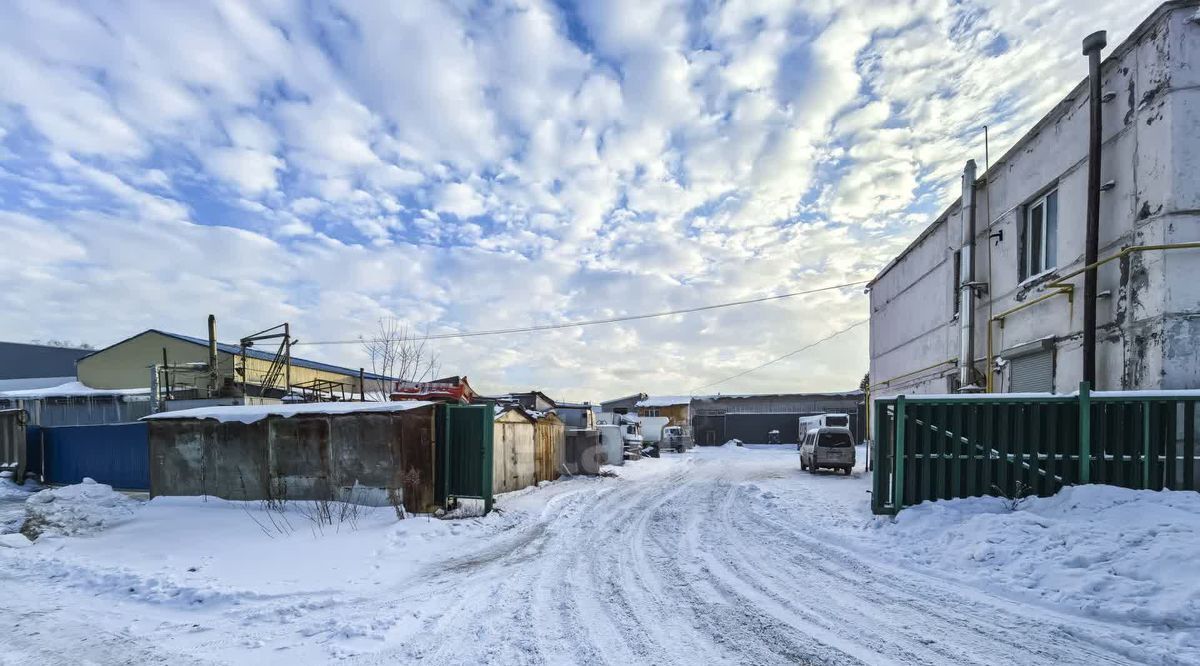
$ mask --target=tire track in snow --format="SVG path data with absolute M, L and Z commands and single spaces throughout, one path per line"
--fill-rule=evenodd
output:
M 745 487 L 730 498 L 742 500 L 736 514 L 750 519 L 735 522 L 743 537 L 776 543 L 780 547 L 802 545 L 815 572 L 826 581 L 826 589 L 842 591 L 843 600 L 836 602 L 849 624 L 867 608 L 877 620 L 884 619 L 900 636 L 887 636 L 894 641 L 903 635 L 915 643 L 928 642 L 935 626 L 939 628 L 936 652 L 945 663 L 994 663 L 998 654 L 1025 663 L 1134 663 L 1118 652 L 1096 649 L 1096 642 L 1072 636 L 1043 613 L 1032 620 L 1017 603 L 970 590 L 919 573 L 889 569 L 884 571 L 862 560 L 854 552 L 828 543 L 777 515 L 765 512 L 759 502 L 750 501 Z

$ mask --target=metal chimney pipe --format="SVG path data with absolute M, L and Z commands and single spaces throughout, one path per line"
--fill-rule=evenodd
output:
M 973 384 L 975 292 L 975 262 L 974 251 L 976 228 L 975 184 L 976 176 L 976 165 L 974 160 L 968 160 L 964 168 L 962 179 L 961 218 L 961 238 L 959 284 L 960 349 L 959 366 L 959 385 L 961 390 Z
M 211 314 L 208 317 L 208 361 L 209 379 L 210 397 L 216 394 L 220 390 L 219 381 L 218 360 L 216 336 L 216 324 L 215 315 Z
M 1099 211 L 1101 179 L 1102 100 L 1100 71 L 1101 51 L 1106 45 L 1106 31 L 1097 31 L 1086 37 L 1082 44 L 1082 53 L 1088 57 L 1089 66 L 1090 115 L 1085 255 L 1084 260 L 1085 266 L 1092 266 L 1098 259 Z M 1086 270 L 1084 275 L 1083 334 L 1082 350 L 1083 354 L 1082 380 L 1096 388 L 1097 270 L 1093 267 Z

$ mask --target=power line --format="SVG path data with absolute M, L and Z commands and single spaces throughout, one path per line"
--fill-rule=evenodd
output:
M 434 334 L 423 337 L 430 340 L 453 339 L 552 330 L 654 318 L 712 310 L 788 298 L 861 285 L 866 284 L 870 280 L 861 280 L 853 282 L 776 295 L 710 305 L 668 311 L 591 320 L 540 325 L 527 327 L 451 333 Z M 351 340 L 335 340 L 294 343 L 298 345 L 321 345 L 362 344 L 363 338 Z
M 835 332 L 825 337 L 750 369 L 711 383 L 692 389 L 691 394 L 694 394 L 703 389 L 735 379 L 757 371 L 819 345 L 831 339 L 849 331 L 868 322 L 870 320 L 862 320 L 845 328 Z

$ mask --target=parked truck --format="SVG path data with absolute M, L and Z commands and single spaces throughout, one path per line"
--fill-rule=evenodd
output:
M 690 426 L 669 426 L 662 429 L 662 434 L 659 443 L 660 449 L 672 450 L 678 453 L 682 453 L 694 446 L 694 442 Z

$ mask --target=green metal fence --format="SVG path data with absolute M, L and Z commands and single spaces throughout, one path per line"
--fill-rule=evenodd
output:
M 447 506 L 452 500 L 469 498 L 483 499 L 486 511 L 491 511 L 493 500 L 493 437 L 494 411 L 491 403 L 481 405 L 443 405 L 439 407 L 438 418 L 439 428 L 437 443 L 440 477 L 436 486 L 436 501 Z
M 1019 394 L 896 397 L 876 400 L 872 510 L 877 514 L 894 514 L 902 508 L 930 500 L 980 496 L 1052 495 L 1064 486 L 1085 483 L 1101 483 L 1137 489 L 1197 489 L 1196 408 L 1200 391 L 1090 392 L 1084 383 L 1078 393 L 1069 395 Z

